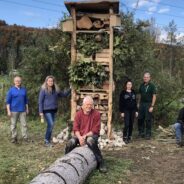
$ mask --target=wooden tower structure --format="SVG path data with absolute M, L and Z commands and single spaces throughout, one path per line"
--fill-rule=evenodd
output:
M 71 119 L 73 122 L 76 111 L 81 104 L 82 99 L 87 95 L 91 95 L 93 97 L 95 104 L 95 109 L 99 110 L 101 114 L 101 122 L 106 124 L 106 129 L 109 139 L 110 137 L 112 128 L 111 124 L 112 120 L 112 95 L 114 86 L 113 83 L 113 39 L 114 35 L 113 32 L 113 28 L 121 24 L 119 13 L 119 0 L 92 0 L 90 1 L 65 1 L 65 5 L 69 12 L 71 17 L 63 22 L 63 31 L 71 33 L 71 62 L 72 64 L 76 63 L 82 54 L 77 50 L 77 40 L 78 34 L 94 34 L 98 35 L 104 32 L 108 34 L 108 38 L 109 42 L 108 47 L 96 53 L 95 54 L 95 61 L 104 66 L 109 73 L 109 79 L 105 83 L 101 89 L 93 87 L 88 87 L 80 88 L 76 93 L 75 89 L 72 90 L 71 107 Z M 83 55 L 82 57 L 86 60 L 91 60 L 91 57 L 86 57 Z

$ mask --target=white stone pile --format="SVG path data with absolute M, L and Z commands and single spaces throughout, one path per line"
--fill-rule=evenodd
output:
M 59 143 L 61 144 L 68 140 L 69 136 L 69 128 L 68 127 L 64 129 L 56 136 L 58 137 L 53 137 L 53 143 L 56 143 L 54 144 Z
M 108 139 L 107 136 L 107 125 L 103 123 L 101 125 L 100 136 L 98 140 L 99 145 L 100 149 L 106 149 L 121 148 L 126 145 L 124 141 L 123 140 L 123 135 L 121 131 L 112 131 L 112 139 Z M 69 131 L 68 127 L 64 129 L 56 136 L 58 137 L 53 137 L 53 143 L 59 143 L 61 144 L 68 140 L 69 136 Z
M 122 132 L 119 131 L 117 132 L 113 130 L 112 133 L 112 139 L 108 139 L 106 135 L 106 131 L 105 134 L 101 135 L 100 133 L 100 138 L 98 140 L 100 149 L 111 149 L 116 148 L 118 148 L 116 147 L 121 148 L 126 145 L 125 142 L 124 143 L 122 136 L 123 138 Z M 101 130 L 100 132 L 105 132 Z

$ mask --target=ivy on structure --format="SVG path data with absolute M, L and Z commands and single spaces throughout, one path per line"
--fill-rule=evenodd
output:
M 94 53 L 99 52 L 103 49 L 105 49 L 109 47 L 109 35 L 106 33 L 92 34 L 86 33 L 80 33 L 79 35 L 78 33 L 77 44 L 77 50 L 82 54 L 89 57 L 90 56 Z
M 69 70 L 70 83 L 78 89 L 80 87 L 87 86 L 91 85 L 97 87 L 101 87 L 103 84 L 108 78 L 108 73 L 102 65 L 98 64 L 94 61 L 78 61 L 78 62 L 72 65 L 70 65 Z

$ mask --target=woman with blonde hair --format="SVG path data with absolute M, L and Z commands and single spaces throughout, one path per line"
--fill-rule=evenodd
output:
M 50 147 L 52 146 L 51 141 L 52 130 L 53 130 L 55 119 L 55 115 L 58 109 L 58 101 L 59 97 L 64 97 L 68 96 L 71 92 L 71 89 L 70 89 L 65 92 L 60 91 L 60 90 L 53 76 L 47 76 L 45 80 L 45 81 L 41 87 L 41 89 L 39 95 L 39 113 L 42 119 L 44 117 L 46 121 L 47 125 L 47 127 L 45 137 L 45 145 Z

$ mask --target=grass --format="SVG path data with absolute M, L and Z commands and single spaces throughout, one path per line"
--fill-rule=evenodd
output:
M 58 158 L 62 156 L 64 152 L 63 151 L 64 145 L 57 144 L 52 148 L 46 148 L 43 143 L 46 125 L 38 120 L 36 120 L 29 118 L 28 121 L 28 126 L 29 136 L 32 142 L 26 143 L 21 140 L 20 126 L 18 122 L 19 144 L 14 145 L 10 141 L 10 123 L 8 118 L 4 116 L 5 117 L 1 117 L 0 126 L 1 143 L 0 146 L 0 184 L 25 184 L 30 182 L 38 173 L 46 168 Z M 113 157 L 113 153 L 105 153 L 105 160 L 109 171 L 105 176 L 97 171 L 93 172 L 85 183 L 88 184 L 105 184 L 116 183 L 125 179 L 125 174 L 131 164 L 131 161 L 120 158 Z M 53 135 L 57 135 L 62 128 L 66 127 L 66 123 L 64 123 L 64 120 L 58 118 L 55 125 Z
M 113 157 L 113 153 L 111 151 L 111 156 L 105 156 L 105 159 L 108 170 L 107 174 L 102 174 L 97 170 L 94 171 L 89 177 L 85 183 L 86 184 L 112 184 L 123 183 L 126 179 L 126 174 L 129 170 L 130 166 L 131 166 L 132 162 L 131 160 L 126 160 L 122 158 Z

